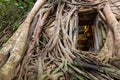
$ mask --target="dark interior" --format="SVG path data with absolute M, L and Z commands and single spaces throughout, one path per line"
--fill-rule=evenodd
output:
M 91 25 L 93 25 L 95 20 L 96 14 L 97 13 L 90 13 L 88 14 L 79 14 L 79 25 L 78 29 L 77 42 L 77 47 L 79 50 L 86 51 L 94 51 L 94 38 L 93 35 L 94 37 L 93 33 L 94 35 Z

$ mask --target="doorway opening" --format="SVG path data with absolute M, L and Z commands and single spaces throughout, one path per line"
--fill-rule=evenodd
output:
M 96 17 L 96 13 L 91 13 L 87 14 L 79 14 L 79 24 L 78 28 L 77 39 L 76 38 L 77 42 L 77 49 L 84 51 L 94 51 L 94 36 L 93 29 L 92 24 L 93 26 Z

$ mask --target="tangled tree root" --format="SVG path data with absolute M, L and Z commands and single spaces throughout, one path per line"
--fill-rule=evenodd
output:
M 107 8 L 110 12 L 110 9 L 109 4 L 105 1 L 104 0 L 91 2 L 87 2 L 81 1 L 81 0 L 77 2 L 73 0 L 72 1 L 68 0 L 56 0 L 52 2 L 50 1 L 52 0 L 37 0 L 37 1 L 31 12 L 29 14 L 27 18 L 12 37 L 11 37 L 7 43 L 2 49 L 0 52 L 0 79 L 3 80 L 72 80 L 76 79 L 85 80 L 91 79 L 89 80 L 103 80 L 120 79 L 119 68 L 113 66 L 110 62 L 117 53 L 115 53 L 114 46 L 118 47 L 120 45 L 115 43 L 117 40 L 119 44 L 119 35 L 118 37 L 117 33 L 118 35 L 120 31 L 113 27 L 118 25 L 117 21 L 113 16 L 109 19 L 114 21 L 109 21 L 106 11 Z M 78 49 L 77 36 L 79 33 L 78 29 L 82 24 L 82 26 L 86 25 L 90 25 L 91 27 L 92 32 L 92 37 L 94 41 L 94 52 L 90 51 L 83 51 Z M 85 23 L 86 21 L 86 17 L 84 20 L 84 15 L 93 14 L 95 15 L 95 18 L 92 24 L 87 24 L 81 23 L 81 14 L 84 14 L 82 19 Z M 84 34 L 88 37 L 89 29 L 90 27 L 84 27 L 85 30 L 83 30 Z M 112 12 L 108 13 L 112 15 Z M 88 39 L 85 36 L 85 40 Z M 103 46 L 101 50 L 99 49 Z M 100 26 L 102 23 L 102 27 Z M 100 45 L 103 44 L 105 45 Z

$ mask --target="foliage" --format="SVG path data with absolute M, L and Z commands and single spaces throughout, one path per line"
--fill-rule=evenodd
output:
M 26 14 L 26 9 L 27 11 L 26 6 L 28 6 L 23 3 L 25 2 L 19 1 L 18 2 L 15 0 L 1 0 L 0 3 L 0 15 L 1 13 L 0 18 L 0 23 L 1 21 L 0 27 L 0 31 L 1 31 L 8 25 L 13 24 L 15 23 L 13 22 L 16 22 L 15 25 L 13 25 L 13 29 L 10 30 L 16 30 L 16 29 L 18 25 L 18 21 L 20 20 L 22 16 Z M 31 0 L 28 0 L 30 4 L 29 3 L 30 7 L 28 7 L 28 10 L 31 6 L 32 8 L 33 2 L 32 4 Z M 16 24 L 17 22 L 17 25 Z
M 1 43 L 0 41 L 0 46 L 7 41 L 16 30 L 18 28 L 19 24 L 24 18 L 25 16 L 32 7 L 33 6 L 33 2 L 32 0 L 28 0 L 27 3 L 29 4 L 25 4 L 22 0 L 0 0 L 0 15 L 1 13 L 0 18 L 0 37 Z

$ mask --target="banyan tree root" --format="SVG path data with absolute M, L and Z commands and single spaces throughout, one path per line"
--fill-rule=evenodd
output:
M 107 3 L 104 8 L 103 11 L 104 14 L 106 18 L 106 22 L 108 25 L 110 29 L 109 29 L 108 33 L 108 37 L 106 38 L 106 42 L 104 46 L 101 50 L 99 55 L 98 56 L 99 58 L 105 62 L 107 62 L 111 59 L 113 59 L 113 60 L 117 57 L 118 60 L 120 60 L 119 57 L 120 52 L 119 49 L 120 51 L 119 46 L 120 38 L 119 31 L 120 33 L 119 29 L 119 25 L 120 25 L 116 18 L 115 17 L 115 16 L 112 12 L 110 8 L 110 7 L 109 3 Z
M 22 36 L 20 36 L 20 38 L 16 37 L 17 40 L 14 41 L 16 44 L 10 48 L 9 53 L 6 53 L 5 57 L 0 54 L 0 61 L 1 59 L 0 68 L 1 70 L 0 75 L 6 76 L 0 79 L 3 80 L 54 80 L 66 80 L 83 79 L 88 80 L 86 79 L 95 80 L 103 80 L 120 79 L 119 69 L 115 67 L 114 67 L 110 64 L 109 63 L 109 58 L 112 58 L 114 52 L 113 48 L 114 47 L 114 37 L 115 30 L 112 28 L 108 26 L 109 22 L 105 12 L 103 16 L 105 16 L 104 23 L 108 22 L 107 26 L 109 30 L 106 38 L 106 42 L 104 44 L 103 48 L 98 52 L 92 52 L 94 53 L 79 50 L 77 47 L 77 41 L 78 29 L 80 26 L 81 22 L 79 22 L 80 20 L 80 16 L 78 15 L 83 14 L 96 13 L 100 10 L 102 15 L 103 13 L 103 9 L 105 5 L 109 5 L 103 0 L 90 2 L 85 0 L 81 2 L 81 0 L 76 1 L 72 0 L 73 1 L 67 0 L 57 0 L 53 1 L 49 0 L 37 0 L 37 1 L 31 12 L 29 14 L 24 23 L 29 25 L 25 27 L 22 27 L 22 30 L 27 33 L 23 33 L 25 37 L 26 36 L 23 40 L 24 44 L 19 48 L 21 49 L 20 56 L 15 58 L 11 60 L 10 56 L 14 55 L 14 53 L 11 54 L 11 51 L 15 50 L 20 43 L 21 46 L 20 40 Z M 3 74 L 5 70 L 9 74 Z M 17 56 L 18 52 L 15 51 L 16 56 Z M 13 64 L 15 61 L 14 65 L 10 65 L 7 63 Z M 94 25 L 93 28 L 97 26 L 98 25 Z M 107 64 L 103 63 L 104 62 L 108 62 Z M 27 45 L 29 46 L 25 46 L 25 43 Z M 113 47 L 110 47 L 112 44 L 113 46 Z M 26 54 L 23 54 L 23 50 L 24 52 Z M 18 27 L 18 31 L 20 30 Z M 3 47 L 3 49 L 5 48 L 7 47 Z M 27 27 L 27 29 L 23 29 L 26 28 Z M 2 49 L 1 52 L 3 52 Z M 28 42 L 25 41 L 27 40 Z
M 120 26 L 119 28 L 120 24 L 115 17 L 115 16 L 112 12 L 110 8 L 110 6 L 111 5 L 107 4 L 106 5 L 103 12 L 104 12 L 106 19 L 107 23 L 112 30 L 113 31 L 113 35 L 115 39 L 114 43 L 115 41 L 115 47 L 116 51 L 115 49 L 116 53 L 115 51 L 116 55 L 118 55 L 119 58 L 120 52 L 120 47 L 119 49 L 120 45 L 120 34 L 119 36 L 120 32 Z M 107 10 L 107 11 L 106 12 L 106 10 Z M 109 13 L 109 14 L 108 15 L 108 13 Z
M 3 76 L 0 76 L 0 77 L 4 77 L 0 79 L 5 80 L 11 80 L 14 75 L 14 70 L 17 65 L 19 62 L 24 52 L 24 50 L 27 39 L 29 28 L 34 16 L 35 16 L 36 13 L 43 4 L 44 4 L 45 0 L 41 1 L 42 0 L 38 0 L 33 8 L 24 22 L 20 25 L 18 29 L 14 34 L 7 42 L 3 47 L 0 52 L 0 74 Z

